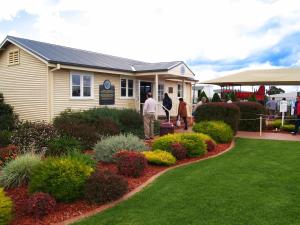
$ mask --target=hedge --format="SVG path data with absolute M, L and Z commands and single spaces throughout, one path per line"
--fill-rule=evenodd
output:
M 201 105 L 196 109 L 194 117 L 195 117 L 195 122 L 208 121 L 222 121 L 226 123 L 231 127 L 235 134 L 237 132 L 238 128 L 239 121 L 240 115 L 240 111 L 239 107 L 235 104 L 231 103 L 217 102 L 211 102 L 213 103 L 209 103 Z
M 265 107 L 261 104 L 257 102 L 237 102 L 235 103 L 240 109 L 240 115 L 239 130 L 244 131 L 259 131 L 260 127 L 259 116 L 259 114 L 263 114 L 267 113 Z M 266 121 L 267 120 L 263 119 L 263 129 L 266 128 Z M 244 120 L 246 119 L 251 119 L 249 120 Z M 256 119 L 258 120 L 253 120 Z

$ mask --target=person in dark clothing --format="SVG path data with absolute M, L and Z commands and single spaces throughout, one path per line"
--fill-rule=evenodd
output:
M 187 111 L 186 102 L 183 101 L 183 98 L 179 98 L 178 116 L 180 116 L 183 120 L 185 125 L 184 129 L 187 130 L 188 128 L 187 115 Z
M 296 121 L 295 122 L 295 128 L 294 132 L 291 133 L 294 135 L 296 135 L 298 133 L 300 125 L 300 95 L 299 97 L 298 95 L 297 100 L 295 104 L 295 114 L 297 117 Z
M 166 108 L 163 108 L 166 114 L 166 118 L 168 121 L 169 117 L 169 111 L 171 110 L 172 106 L 172 100 L 168 95 L 166 92 L 164 95 L 163 102 L 163 106 Z

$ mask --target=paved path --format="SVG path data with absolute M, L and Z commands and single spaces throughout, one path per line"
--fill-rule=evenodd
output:
M 296 135 L 296 136 L 286 133 L 279 133 L 263 132 L 261 137 L 260 135 L 259 137 L 259 132 L 253 132 L 239 131 L 236 136 L 237 137 L 247 138 L 258 139 L 263 139 L 280 140 L 296 141 L 300 141 L 300 135 Z

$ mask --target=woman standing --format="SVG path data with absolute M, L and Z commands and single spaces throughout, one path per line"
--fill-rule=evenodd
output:
M 164 96 L 163 100 L 163 104 L 164 108 L 163 108 L 166 114 L 166 118 L 168 121 L 169 117 L 169 111 L 171 110 L 172 106 L 172 101 L 170 97 L 169 97 L 167 93 L 165 93 Z
M 186 102 L 183 101 L 183 98 L 179 98 L 178 116 L 178 117 L 180 116 L 183 120 L 185 125 L 184 130 L 187 130 L 188 128 L 187 117 L 187 113 Z

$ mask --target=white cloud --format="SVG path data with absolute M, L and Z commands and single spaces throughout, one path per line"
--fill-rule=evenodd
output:
M 247 1 L 229 0 L 188 0 L 184 1 L 176 0 L 154 0 L 150 1 L 136 0 L 112 0 L 108 1 L 102 0 L 62 0 L 58 1 L 40 0 L 5 1 L 0 10 L 0 21 L 11 20 L 22 10 L 30 14 L 35 15 L 37 19 L 33 26 L 37 33 L 20 33 L 12 31 L 20 36 L 48 42 L 137 59 L 148 61 L 161 61 L 199 59 L 222 60 L 243 59 L 252 53 L 269 47 L 277 43 L 285 36 L 300 29 L 300 7 L 299 0 L 262 1 L 258 0 Z M 205 80 L 225 74 L 214 71 L 213 67 L 193 67 L 200 80 Z M 278 18 L 280 26 L 271 27 L 267 32 L 256 33 L 257 30 L 273 18 Z M 259 65 L 255 64 L 245 68 L 266 68 L 271 65 Z M 0 37 L 5 35 L 0 33 Z

